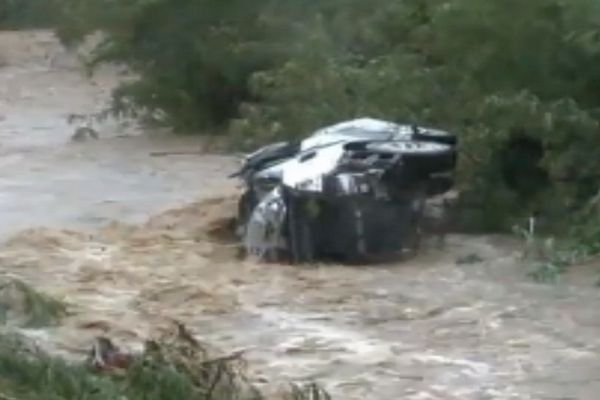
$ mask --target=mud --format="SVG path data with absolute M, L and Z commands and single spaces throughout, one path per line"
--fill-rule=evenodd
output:
M 1 274 L 22 279 L 38 289 L 70 304 L 70 314 L 58 328 L 23 331 L 57 352 L 73 357 L 87 350 L 94 337 L 100 333 L 112 336 L 123 346 L 139 347 L 141 340 L 174 318 L 183 321 L 200 337 L 220 347 L 245 350 L 255 381 L 273 385 L 289 380 L 318 380 L 338 399 L 596 399 L 600 389 L 598 290 L 590 280 L 575 276 L 556 285 L 537 285 L 527 279 L 520 257 L 520 244 L 510 237 L 450 235 L 444 248 L 429 246 L 419 257 L 403 263 L 364 267 L 263 265 L 237 259 L 237 248 L 225 228 L 235 209 L 236 188 L 224 179 L 234 160 L 220 156 L 149 157 L 150 152 L 183 147 L 180 139 L 126 132 L 128 137 L 117 138 L 110 124 L 101 128 L 101 140 L 74 145 L 68 141 L 69 133 L 62 114 L 85 112 L 95 97 L 102 99 L 109 84 L 96 88 L 73 67 L 47 65 L 31 55 L 42 49 L 52 54 L 61 54 L 47 33 L 0 34 L 0 49 L 10 48 L 9 65 L 0 70 L 0 88 L 10 85 L 18 91 L 3 90 L 0 127 L 0 219 L 5 242 L 0 250 Z M 114 83 L 118 77 L 108 69 L 102 79 Z M 48 86 L 63 95 L 48 98 Z M 24 42 L 36 50 L 22 51 Z

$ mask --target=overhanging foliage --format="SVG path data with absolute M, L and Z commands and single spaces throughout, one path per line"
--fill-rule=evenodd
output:
M 566 226 L 581 225 L 583 212 L 600 187 L 599 161 L 600 79 L 600 5 L 596 0 L 443 0 L 329 0 L 323 3 L 294 0 L 119 0 L 59 0 L 62 19 L 56 30 L 65 43 L 73 44 L 90 32 L 103 31 L 107 37 L 93 55 L 92 63 L 115 62 L 125 63 L 140 78 L 119 88 L 114 95 L 116 112 L 140 112 L 178 131 L 231 134 L 239 145 L 250 148 L 275 139 L 302 135 L 320 126 L 351 117 L 368 116 L 433 125 L 457 132 L 461 136 L 460 185 L 465 203 L 477 204 L 463 219 L 478 228 L 493 229 L 506 228 L 534 212 L 564 235 Z M 586 230 L 586 240 L 600 240 Z

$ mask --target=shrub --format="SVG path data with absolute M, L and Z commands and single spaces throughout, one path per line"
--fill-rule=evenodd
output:
M 55 0 L 0 0 L 0 29 L 18 29 L 41 28 L 48 28 L 57 22 L 58 14 Z
M 506 229 L 532 213 L 544 218 L 550 231 L 593 220 L 586 205 L 596 195 L 600 182 L 596 150 L 599 146 L 600 69 L 600 6 L 595 0 L 533 0 L 525 2 L 514 0 L 372 0 L 334 0 L 308 3 L 295 0 L 220 1 L 214 0 L 131 0 L 116 2 L 109 0 L 61 0 L 63 13 L 58 31 L 65 43 L 74 43 L 87 33 L 102 29 L 107 39 L 97 48 L 91 63 L 110 61 L 126 64 L 140 78 L 116 90 L 114 106 L 117 113 L 134 111 L 152 116 L 153 121 L 184 131 L 207 133 L 231 133 L 238 144 L 248 149 L 269 141 L 303 135 L 325 124 L 357 116 L 368 116 L 444 127 L 460 135 L 459 187 L 463 194 L 464 221 L 472 228 L 489 230 Z M 598 237 L 594 230 L 582 227 L 576 231 L 589 237 Z

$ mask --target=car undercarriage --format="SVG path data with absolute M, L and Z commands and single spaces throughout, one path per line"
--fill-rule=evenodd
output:
M 427 198 L 445 193 L 453 187 L 453 173 L 456 163 L 456 137 L 448 132 L 411 125 L 404 125 L 368 118 L 363 118 L 344 122 L 321 129 L 301 141 L 275 143 L 259 149 L 245 158 L 239 171 L 231 176 L 241 178 L 245 190 L 239 201 L 238 232 L 247 254 L 268 261 L 287 261 L 298 263 L 332 260 L 350 263 L 415 252 L 418 248 L 421 234 L 420 223 Z

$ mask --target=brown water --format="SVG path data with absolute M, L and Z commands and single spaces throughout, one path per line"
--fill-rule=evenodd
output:
M 150 157 L 152 151 L 200 146 L 192 139 L 139 135 L 139 130 L 111 123 L 101 126 L 102 140 L 76 144 L 68 141 L 72 131 L 63 116 L 101 108 L 117 78 L 114 70 L 104 69 L 93 84 L 78 71 L 76 61 L 61 53 L 48 33 L 0 34 L 0 56 L 9 64 L 0 69 L 0 232 L 8 240 L 0 250 L 2 273 L 23 278 L 37 287 L 72 304 L 72 315 L 57 329 L 26 332 L 56 351 L 75 355 L 87 349 L 93 337 L 103 332 L 132 347 L 174 317 L 186 323 L 201 337 L 228 349 L 245 349 L 257 380 L 267 382 L 318 380 L 339 399 L 571 399 L 596 400 L 600 391 L 600 313 L 598 309 L 600 293 L 581 270 L 557 286 L 539 286 L 528 281 L 520 262 L 518 242 L 502 237 L 451 236 L 445 249 L 431 248 L 415 259 L 401 264 L 371 267 L 263 265 L 235 260 L 235 245 L 218 232 L 235 208 L 234 185 L 223 178 L 234 166 L 232 158 L 217 156 Z M 484 261 L 466 264 L 456 260 L 475 253 Z
M 214 156 L 188 156 L 152 157 L 151 152 L 158 151 L 199 150 L 201 144 L 197 138 L 176 139 L 156 133 L 151 136 L 143 136 L 135 126 L 127 126 L 110 120 L 95 126 L 102 140 L 80 143 L 70 141 L 76 126 L 69 126 L 68 119 L 69 114 L 89 114 L 101 111 L 107 104 L 110 92 L 119 79 L 116 68 L 104 68 L 92 79 L 87 79 L 75 55 L 61 49 L 51 35 L 44 32 L 26 33 L 4 33 L 0 35 L 0 60 L 4 60 L 4 67 L 0 68 L 0 191 L 0 237 L 28 227 L 42 225 L 93 226 L 113 219 L 142 221 L 145 217 L 166 207 L 179 204 L 212 192 L 217 188 L 234 184 L 223 179 L 234 165 L 230 158 Z

